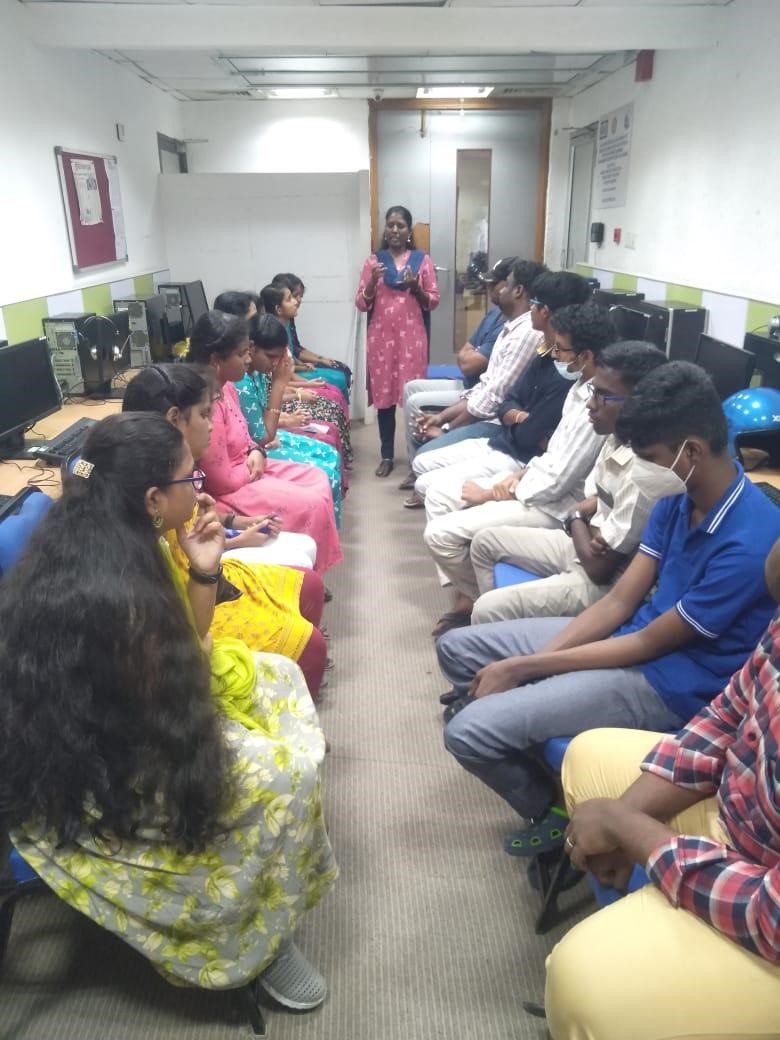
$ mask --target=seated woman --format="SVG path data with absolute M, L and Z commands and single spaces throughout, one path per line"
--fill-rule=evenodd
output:
M 298 303 L 288 288 L 277 288 L 268 284 L 259 293 L 260 308 L 266 313 L 277 317 L 286 329 L 290 351 L 295 363 L 295 378 L 290 384 L 294 387 L 316 387 L 317 394 L 338 402 L 348 417 L 347 396 L 337 387 L 326 381 L 307 363 L 302 362 L 295 357 L 296 347 L 293 322 L 298 309 Z
M 331 446 L 288 431 L 277 429 L 281 413 L 280 405 L 289 380 L 293 373 L 293 365 L 287 349 L 286 330 L 276 318 L 263 314 L 252 317 L 248 323 L 250 344 L 249 369 L 246 376 L 237 385 L 239 402 L 252 438 L 265 447 L 269 458 L 282 459 L 319 467 L 328 476 L 333 496 L 337 526 L 340 525 L 342 486 L 341 460 L 338 451 Z
M 333 388 L 328 386 L 321 380 L 302 380 L 293 375 L 288 383 L 280 405 L 279 429 L 306 435 L 332 445 L 340 451 L 346 469 L 351 466 L 353 458 L 351 444 L 349 420 L 343 397 Z M 245 318 L 247 321 L 257 313 L 258 296 L 249 292 L 227 291 L 218 295 L 214 302 L 214 309 Z M 317 431 L 301 430 L 313 420 L 320 426 L 324 425 L 328 429 Z M 326 392 L 332 394 L 335 400 L 321 395 Z
M 290 320 L 291 346 L 294 356 L 300 367 L 303 378 L 321 378 L 337 387 L 348 402 L 352 379 L 352 373 L 348 366 L 334 359 L 316 354 L 301 345 L 296 328 L 296 318 L 302 304 L 305 288 L 303 281 L 293 273 L 279 273 L 272 278 L 271 286 L 282 290 L 289 289 L 294 300 L 297 304 L 296 313 Z
M 65 478 L 64 490 L 0 586 L 0 796 L 4 821 L 20 854 L 61 899 L 132 946 L 171 981 L 211 989 L 232 989 L 256 979 L 282 1004 L 297 1009 L 316 1007 L 325 997 L 325 983 L 292 944 L 292 933 L 304 912 L 318 903 L 334 882 L 336 870 L 322 816 L 319 770 L 325 743 L 299 669 L 281 657 L 250 654 L 242 644 L 215 645 L 212 671 L 205 640 L 213 612 L 224 533 L 207 497 L 194 492 L 192 454 L 178 430 L 161 416 L 131 413 L 109 416 L 91 429 L 75 472 Z M 176 529 L 190 568 L 186 586 L 171 569 L 160 534 Z M 187 527 L 197 503 L 197 519 Z
M 233 557 L 223 560 L 224 577 L 241 594 L 235 599 L 229 589 L 219 596 L 210 631 L 214 637 L 230 637 L 243 640 L 252 650 L 278 653 L 298 662 L 313 698 L 318 697 L 327 661 L 327 644 L 320 630 L 325 591 L 321 577 L 311 570 L 301 571 L 287 567 L 255 563 Z M 207 451 L 211 432 L 212 388 L 202 374 L 190 365 L 153 365 L 139 372 L 126 389 L 123 412 L 154 412 L 164 415 L 183 435 L 193 457 L 200 457 Z M 187 558 L 179 542 L 177 531 L 166 534 L 174 565 L 186 579 Z M 221 522 L 236 523 L 235 518 L 218 515 Z
M 189 360 L 207 366 L 221 388 L 221 398 L 213 403 L 213 431 L 206 453 L 197 460 L 206 474 L 206 490 L 215 498 L 220 509 L 251 516 L 278 513 L 283 517 L 283 529 L 312 535 L 318 546 L 317 571 L 324 573 L 342 559 L 329 484 L 325 474 L 313 467 L 266 458 L 265 450 L 252 440 L 240 408 L 235 384 L 246 375 L 249 353 L 249 343 L 246 323 L 242 318 L 210 310 L 195 323 L 190 341 Z

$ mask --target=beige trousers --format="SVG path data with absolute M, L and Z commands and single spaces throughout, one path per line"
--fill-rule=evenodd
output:
M 547 961 L 546 1005 L 550 1035 L 555 1040 L 765 1040 L 780 1037 L 780 968 L 749 952 L 688 911 L 674 908 L 660 891 L 650 885 L 597 912 L 573 928 L 554 949 Z M 587 731 L 574 739 L 567 752 L 562 776 L 567 808 L 594 797 L 618 797 L 639 776 L 639 764 L 662 735 L 638 731 L 603 729 Z M 714 797 L 696 804 L 672 819 L 669 825 L 681 832 L 724 840 Z
M 502 526 L 480 530 L 471 541 L 470 556 L 480 593 L 472 615 L 472 624 L 535 617 L 573 617 L 605 595 L 610 585 L 599 586 L 590 579 L 576 557 L 573 543 L 563 530 Z M 494 588 L 493 570 L 496 562 L 507 562 L 539 575 L 541 580 L 500 588 Z

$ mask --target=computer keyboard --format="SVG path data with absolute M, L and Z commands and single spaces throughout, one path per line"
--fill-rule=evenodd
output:
M 780 508 L 780 489 L 767 482 L 759 482 L 755 482 L 755 486 L 759 489 L 772 501 L 774 505 Z
M 37 447 L 28 449 L 30 457 L 40 458 L 48 462 L 59 464 L 80 451 L 88 433 L 98 420 L 88 418 L 81 418 L 72 424 L 59 434 Z

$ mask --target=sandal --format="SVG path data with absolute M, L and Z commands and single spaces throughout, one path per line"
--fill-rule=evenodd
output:
M 404 500 L 403 505 L 404 509 L 417 509 L 424 508 L 425 504 L 425 500 L 415 492 L 411 496 Z
M 411 490 L 414 488 L 417 478 L 415 473 L 411 469 L 408 474 L 398 486 L 398 490 Z
M 526 829 L 513 832 L 505 838 L 503 844 L 505 852 L 513 856 L 534 856 L 562 848 L 564 843 L 564 831 L 568 818 L 566 811 L 561 807 L 553 806 L 539 820 L 530 824 Z
M 432 637 L 436 639 L 450 630 L 455 628 L 469 626 L 471 623 L 471 613 L 453 611 L 445 613 L 440 617 L 431 633 Z

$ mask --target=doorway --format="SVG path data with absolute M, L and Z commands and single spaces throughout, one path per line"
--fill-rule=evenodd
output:
M 456 103 L 408 101 L 371 103 L 371 197 L 373 242 L 378 247 L 387 207 L 401 204 L 411 210 L 415 224 L 429 226 L 430 255 L 437 273 L 442 302 L 432 316 L 430 358 L 433 363 L 449 363 L 484 313 L 488 303 L 478 275 L 502 256 L 516 255 L 530 259 L 542 259 L 548 167 L 550 102 L 542 101 Z
M 570 162 L 567 237 L 564 253 L 561 260 L 564 269 L 573 269 L 577 263 L 587 263 L 589 252 L 592 187 L 596 150 L 596 134 L 594 126 L 576 134 L 570 140 Z

